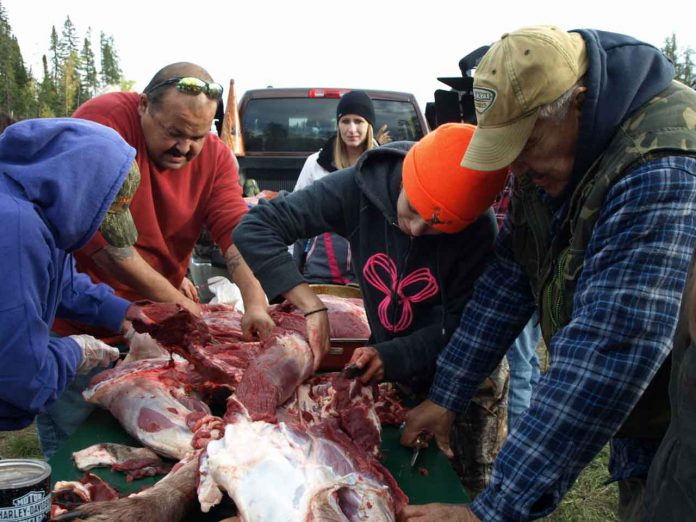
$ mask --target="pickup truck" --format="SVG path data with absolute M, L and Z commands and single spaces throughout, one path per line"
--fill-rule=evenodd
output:
M 249 179 L 254 179 L 261 190 L 285 190 L 292 191 L 307 156 L 319 150 L 328 138 L 336 132 L 336 107 L 341 96 L 352 89 L 336 88 L 268 88 L 246 91 L 237 107 L 232 81 L 223 124 L 222 138 L 232 149 L 238 159 L 242 183 Z M 428 130 L 427 123 L 414 96 L 410 93 L 366 89 L 367 93 L 373 101 L 376 116 L 375 135 L 381 126 L 385 125 L 393 141 L 402 140 L 418 141 Z

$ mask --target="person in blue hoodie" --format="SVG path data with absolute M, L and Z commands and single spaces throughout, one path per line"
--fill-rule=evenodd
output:
M 690 374 L 683 364 L 689 338 L 684 303 L 686 279 L 692 269 L 696 235 L 696 93 L 674 79 L 674 67 L 659 49 L 626 35 L 587 29 L 568 32 L 553 26 L 537 26 L 506 33 L 485 53 L 474 75 L 473 90 L 479 126 L 461 163 L 469 168 L 490 169 L 509 164 L 515 180 L 511 204 L 496 244 L 494 260 L 477 282 L 474 294 L 464 309 L 460 325 L 438 359 L 436 374 L 428 399 L 409 412 L 401 442 L 412 447 L 423 430 L 434 434 L 438 446 L 449 454 L 448 428 L 456 414 L 466 408 L 479 384 L 500 359 L 535 309 L 539 312 L 541 330 L 549 355 L 549 367 L 533 391 L 530 407 L 520 415 L 496 459 L 491 483 L 469 506 L 435 505 L 406 507 L 403 520 L 523 521 L 544 517 L 554 510 L 583 468 L 610 442 L 610 478 L 619 481 L 619 519 L 643 521 L 647 513 L 643 495 L 648 471 L 670 419 L 670 401 L 667 393 L 671 362 L 683 380 Z M 662 456 L 689 469 L 668 483 L 671 488 L 694 492 L 694 451 L 685 433 L 674 435 Z M 692 379 L 690 396 L 683 397 L 681 414 L 694 405 Z
M 28 426 L 35 416 L 54 401 L 78 373 L 86 373 L 99 366 L 107 366 L 118 357 L 119 351 L 88 335 L 53 337 L 50 332 L 55 317 L 65 317 L 107 327 L 117 333 L 142 310 L 116 295 L 109 286 L 93 283 L 86 275 L 76 272 L 72 252 L 84 245 L 98 229 L 116 246 L 132 245 L 138 236 L 127 208 L 140 179 L 133 149 L 113 130 L 95 123 L 73 119 L 37 119 L 21 121 L 7 128 L 0 136 L 0 217 L 4 230 L 0 237 L 0 297 L 0 430 L 16 430 Z

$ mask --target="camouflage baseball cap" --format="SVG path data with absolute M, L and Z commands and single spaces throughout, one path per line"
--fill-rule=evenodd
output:
M 130 170 L 121 188 L 101 223 L 100 230 L 106 241 L 113 246 L 122 248 L 134 245 L 137 239 L 137 230 L 129 209 L 133 197 L 140 183 L 140 173 L 139 168 L 135 160 L 132 163 Z
M 578 32 L 567 32 L 555 26 L 535 26 L 504 34 L 498 42 L 494 43 L 482 59 L 474 74 L 473 90 L 478 127 L 461 163 L 463 167 L 478 170 L 491 171 L 510 165 L 521 152 L 534 127 L 540 107 L 556 100 L 576 83 L 587 72 L 587 55 L 584 40 Z

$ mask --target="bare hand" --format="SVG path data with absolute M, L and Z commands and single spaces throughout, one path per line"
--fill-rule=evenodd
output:
M 199 304 L 187 298 L 182 296 L 182 298 L 175 303 L 178 304 L 189 311 L 192 314 L 197 317 L 200 317 L 202 314 L 202 310 Z
M 310 315 L 306 317 L 307 338 L 314 357 L 314 372 L 318 369 L 321 362 L 325 354 L 329 351 L 330 345 L 330 326 L 327 311 L 322 311 Z
M 255 335 L 262 339 L 268 338 L 276 324 L 270 316 L 265 306 L 252 306 L 246 308 L 241 321 L 242 337 L 245 341 L 253 339 Z
M 399 522 L 411 521 L 434 522 L 480 522 L 480 519 L 472 512 L 468 506 L 464 505 L 434 503 L 432 504 L 407 506 L 401 512 L 397 518 Z
M 390 133 L 387 129 L 388 125 L 384 123 L 378 130 L 375 140 L 379 143 L 377 144 L 383 145 L 391 142 L 392 140 Z
M 179 287 L 179 291 L 185 296 L 196 303 L 199 303 L 199 297 L 198 290 L 191 280 L 186 277 L 184 277 Z
M 377 382 L 381 382 L 384 378 L 384 369 L 383 362 L 379 353 L 374 347 L 367 346 L 357 348 L 353 353 L 349 364 L 354 364 L 360 368 L 366 368 L 365 372 L 358 378 L 363 384 L 367 384 L 372 381 Z
M 418 445 L 417 440 L 422 433 L 430 434 L 434 435 L 437 444 L 440 450 L 450 459 L 454 456 L 449 444 L 449 435 L 451 426 L 455 418 L 455 413 L 443 407 L 436 404 L 429 400 L 425 400 L 406 415 L 405 427 L 400 440 L 402 445 L 413 447 Z

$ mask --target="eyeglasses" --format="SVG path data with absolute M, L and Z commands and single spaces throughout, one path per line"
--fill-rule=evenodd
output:
M 207 82 L 195 77 L 175 77 L 158 83 L 150 87 L 145 89 L 144 93 L 148 94 L 166 85 L 175 85 L 179 92 L 196 96 L 197 95 L 203 93 L 209 98 L 215 100 L 221 98 L 223 92 L 223 88 L 220 84 L 212 82 Z

